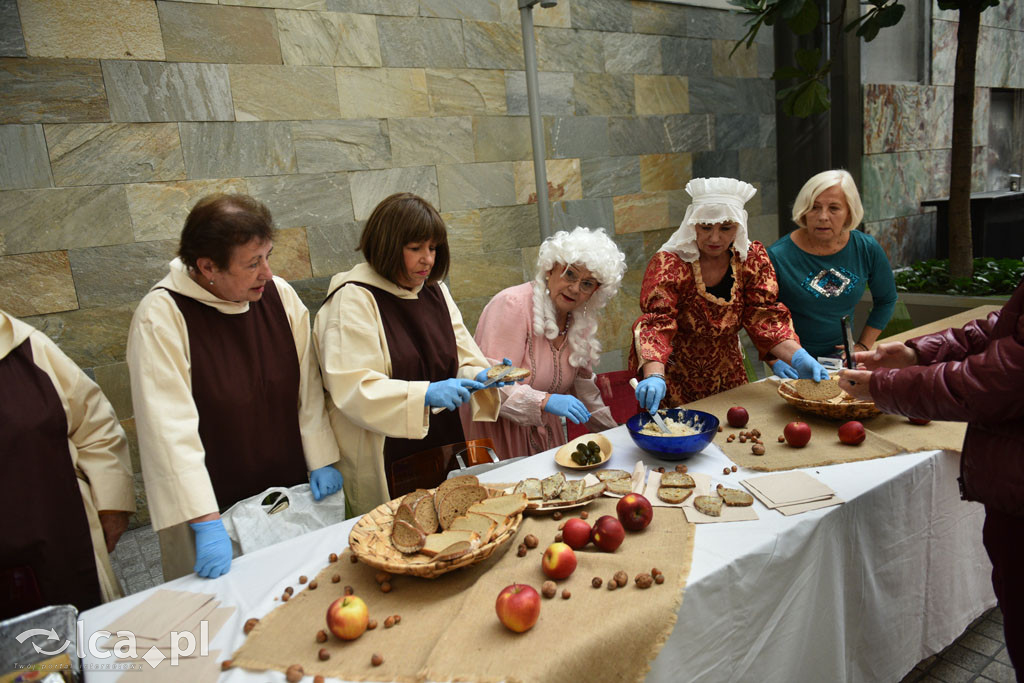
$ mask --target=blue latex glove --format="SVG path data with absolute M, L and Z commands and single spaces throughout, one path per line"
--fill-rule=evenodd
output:
M 582 402 L 572 395 L 560 394 L 551 394 L 546 403 L 544 410 L 555 415 L 562 416 L 576 424 L 580 424 L 586 422 L 590 419 L 590 413 Z
M 430 407 L 446 408 L 450 410 L 455 410 L 463 403 L 469 401 L 471 392 L 482 388 L 482 383 L 469 379 L 450 378 L 445 380 L 430 383 L 425 396 L 425 404 Z
M 310 473 L 310 483 L 311 491 L 314 495 L 314 499 L 318 501 L 341 490 L 343 483 L 343 478 L 340 472 L 332 465 L 328 465 L 315 470 Z
M 474 379 L 482 384 L 488 380 L 488 376 L 489 368 L 482 370 Z M 517 383 L 514 381 L 503 381 L 505 380 L 494 383 L 491 387 L 501 387 L 511 385 Z M 511 359 L 505 358 L 503 360 L 503 365 L 510 366 L 512 365 Z
M 195 534 L 196 556 L 196 563 L 193 570 L 200 576 L 206 578 L 216 578 L 228 572 L 230 568 L 232 557 L 232 549 L 231 542 L 223 525 L 222 520 L 218 519 L 189 524 Z
M 800 378 L 808 378 L 813 379 L 816 383 L 829 378 L 828 371 L 813 358 L 805 349 L 801 348 L 792 355 L 791 364 Z
M 652 376 L 645 379 L 638 383 L 635 392 L 636 398 L 642 408 L 651 414 L 657 411 L 667 391 L 667 386 L 664 378 Z
M 794 368 L 781 359 L 777 359 L 772 367 L 774 374 L 783 379 L 794 379 L 798 378 L 798 373 Z

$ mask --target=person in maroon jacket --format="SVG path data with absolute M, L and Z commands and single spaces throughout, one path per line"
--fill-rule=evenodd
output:
M 960 329 L 951 329 L 907 341 L 882 343 L 872 351 L 855 353 L 855 360 L 866 369 L 840 371 L 842 388 L 856 397 L 873 401 L 881 410 L 914 418 L 969 422 L 962 450 L 960 486 L 963 499 L 984 503 L 986 515 L 983 530 L 983 542 L 993 565 L 992 582 L 1003 616 L 1007 650 L 1020 682 L 1024 677 L 1024 547 L 1024 433 L 1024 279 L 1004 307 L 983 320 L 974 320 Z

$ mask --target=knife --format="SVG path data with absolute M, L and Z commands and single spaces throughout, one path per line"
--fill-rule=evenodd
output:
M 844 348 L 846 359 L 846 367 L 850 369 L 856 369 L 857 365 L 853 355 L 854 354 L 855 344 L 853 339 L 852 328 L 848 315 L 841 317 L 841 325 Z
M 656 411 L 650 414 L 654 422 L 663 433 L 667 434 L 671 434 L 671 433 L 660 414 Z M 632 388 L 636 389 L 638 382 L 635 377 L 630 379 L 630 384 Z
M 500 372 L 495 376 L 487 380 L 480 389 L 471 390 L 471 393 L 488 388 L 501 380 L 516 368 L 514 367 L 516 366 L 508 365 Z M 432 414 L 438 414 L 449 409 L 444 407 L 434 407 L 430 409 Z

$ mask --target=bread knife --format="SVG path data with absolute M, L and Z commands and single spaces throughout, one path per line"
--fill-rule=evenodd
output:
M 516 368 L 512 365 L 508 365 L 499 373 L 494 377 L 487 380 L 480 389 L 470 390 L 471 394 L 472 392 L 489 388 L 493 385 L 501 380 Z M 445 407 L 434 407 L 430 409 L 432 414 L 438 414 L 449 409 Z
M 841 326 L 845 353 L 846 357 L 845 362 L 848 369 L 856 369 L 857 365 L 854 359 L 854 354 L 855 344 L 853 340 L 852 327 L 849 320 L 849 315 L 841 317 Z
M 672 434 L 656 409 L 655 411 L 650 413 L 653 420 L 662 432 L 666 434 Z M 638 382 L 635 377 L 630 379 L 630 384 L 632 388 L 636 389 Z

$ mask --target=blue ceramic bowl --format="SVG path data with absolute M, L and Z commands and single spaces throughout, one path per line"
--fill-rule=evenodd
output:
M 659 411 L 663 417 L 670 417 L 677 421 L 687 422 L 702 430 L 697 434 L 685 436 L 653 436 L 640 431 L 648 423 L 653 421 L 649 413 L 643 412 L 636 414 L 627 421 L 627 428 L 631 437 L 637 446 L 663 460 L 674 461 L 686 459 L 703 450 L 712 440 L 718 429 L 719 421 L 714 415 L 702 411 L 680 408 Z

